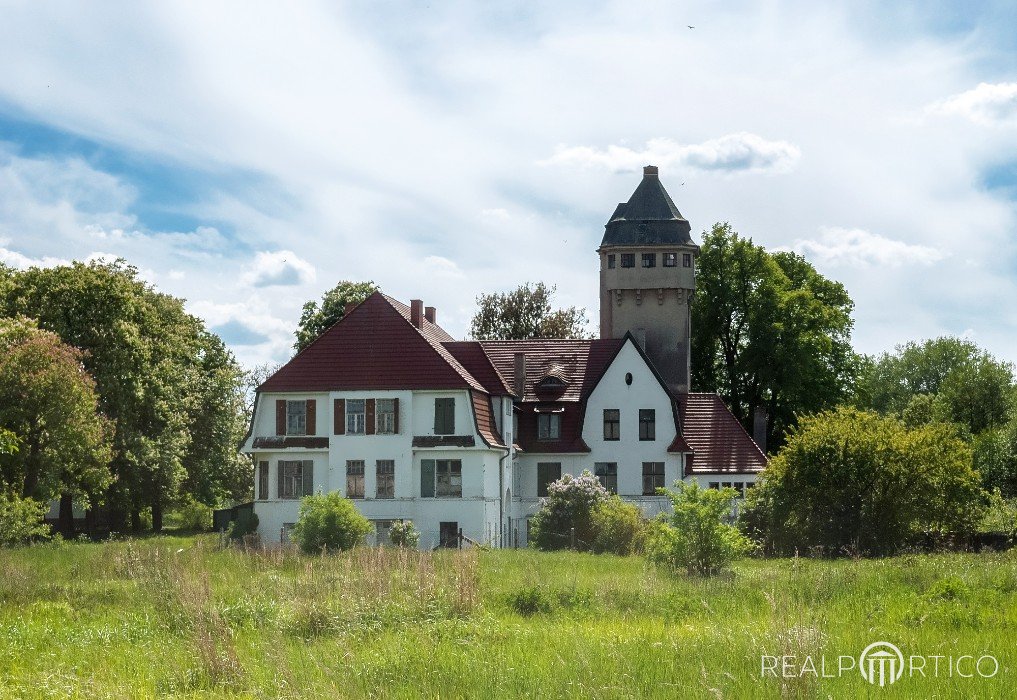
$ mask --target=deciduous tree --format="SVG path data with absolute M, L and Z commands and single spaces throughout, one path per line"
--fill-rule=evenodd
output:
M 480 294 L 476 300 L 478 309 L 471 322 L 471 336 L 478 340 L 520 340 L 538 338 L 556 338 L 579 339 L 592 337 L 586 329 L 587 320 L 585 310 L 575 307 L 552 309 L 552 301 L 556 288 L 540 282 L 535 284 L 527 283 L 510 292 L 502 293 Z
M 749 431 L 756 407 L 763 407 L 769 415 L 768 445 L 778 447 L 787 428 L 795 424 L 795 415 L 831 408 L 850 396 L 859 361 L 850 344 L 853 303 L 842 284 L 822 277 L 802 256 L 787 252 L 771 253 L 738 234 L 726 222 L 705 233 L 698 264 L 696 297 L 692 306 L 692 359 L 694 389 L 721 393 L 735 416 Z
M 109 470 L 111 425 L 101 414 L 94 381 L 84 369 L 82 352 L 64 343 L 53 333 L 36 329 L 26 320 L 0 320 L 0 427 L 16 439 L 16 449 L 0 457 L 1 491 L 9 491 L 44 503 L 58 496 L 69 498 L 75 496 L 87 502 L 100 494 L 112 481 Z M 62 512 L 64 529 L 70 529 L 70 515 Z

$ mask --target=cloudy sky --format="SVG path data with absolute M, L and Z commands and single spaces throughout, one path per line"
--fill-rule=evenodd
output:
M 638 184 L 642 165 L 653 164 L 696 234 L 723 220 L 767 247 L 800 250 L 825 274 L 844 282 L 857 303 L 855 341 L 861 352 L 880 352 L 904 341 L 949 333 L 967 335 L 1000 356 L 1017 362 L 1017 20 L 1006 3 L 844 3 L 634 2 L 385 2 L 1 3 L 0 25 L 0 261 L 18 268 L 100 256 L 124 256 L 160 289 L 182 297 L 249 364 L 287 359 L 300 306 L 343 279 L 372 279 L 391 295 L 438 306 L 440 322 L 455 336 L 465 336 L 477 294 L 540 280 L 558 285 L 560 303 L 585 306 L 597 317 L 597 247 L 607 218 Z

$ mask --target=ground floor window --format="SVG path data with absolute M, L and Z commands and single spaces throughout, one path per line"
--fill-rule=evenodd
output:
M 643 487 L 643 495 L 655 495 L 658 488 L 663 488 L 665 483 L 664 478 L 664 462 L 644 462 L 642 465 Z
M 356 498 L 360 499 L 364 498 L 365 492 L 364 475 L 365 469 L 363 460 L 347 460 L 346 495 L 347 498 Z
M 376 498 L 382 499 L 387 498 L 389 499 L 394 498 L 394 473 L 395 465 L 394 460 L 378 460 L 376 463 Z
M 279 460 L 278 465 L 278 499 L 296 499 L 313 494 L 313 460 Z
M 548 486 L 561 478 L 561 463 L 538 463 L 537 468 L 537 493 L 538 497 L 544 497 L 548 496 Z
M 375 520 L 373 523 L 375 527 L 375 545 L 385 545 L 390 543 L 390 531 L 394 520 Z
M 598 478 L 603 486 L 612 494 L 617 493 L 617 463 L 611 462 L 603 462 L 601 463 L 595 463 L 595 474 Z
M 421 460 L 421 497 L 462 497 L 462 467 L 461 460 Z

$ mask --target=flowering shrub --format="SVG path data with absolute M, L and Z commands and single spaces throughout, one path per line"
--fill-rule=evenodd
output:
M 393 523 L 390 528 L 389 533 L 389 537 L 391 544 L 399 547 L 416 548 L 419 541 L 420 534 L 413 525 L 412 521 L 406 520 L 401 520 Z
M 543 550 L 552 550 L 570 548 L 589 551 L 594 541 L 593 514 L 597 505 L 609 501 L 610 494 L 593 474 L 585 469 L 579 477 L 568 474 L 548 485 L 548 496 L 541 501 L 541 508 L 531 521 L 529 538 L 532 545 Z

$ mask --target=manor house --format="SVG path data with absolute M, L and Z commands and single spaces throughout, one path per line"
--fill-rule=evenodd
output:
M 392 522 L 410 519 L 421 533 L 421 548 L 455 544 L 461 536 L 497 547 L 526 546 L 529 522 L 549 484 L 567 473 L 593 472 L 609 490 L 640 506 L 650 518 L 670 506 L 655 490 L 679 480 L 696 480 L 704 487 L 732 486 L 743 494 L 766 464 L 765 456 L 716 394 L 690 392 L 690 327 L 699 249 L 690 236 L 690 228 L 659 180 L 657 168 L 649 165 L 628 202 L 619 204 L 608 221 L 600 247 L 600 338 L 591 340 L 456 341 L 438 325 L 436 310 L 415 299 L 407 305 L 378 292 L 360 303 L 259 387 L 250 431 L 242 449 L 254 457 L 256 478 L 254 507 L 264 542 L 283 541 L 296 519 L 301 496 L 339 490 L 375 524 L 377 542 L 385 541 Z

